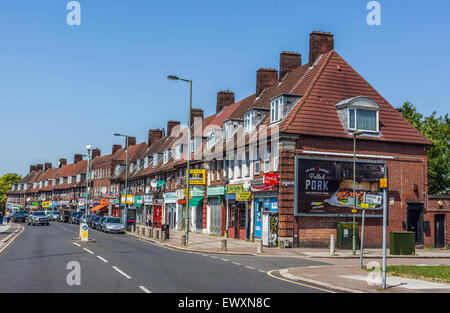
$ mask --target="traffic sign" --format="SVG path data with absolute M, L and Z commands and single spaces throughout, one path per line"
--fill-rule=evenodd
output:
M 369 207 L 369 203 L 361 203 L 361 208 L 366 209 L 370 208 Z
M 358 212 L 357 211 L 356 209 L 352 209 L 352 213 L 354 214 Z
M 387 188 L 387 178 L 381 178 L 380 181 L 380 188 Z
M 81 223 L 80 226 L 80 239 L 83 241 L 88 241 L 88 227 L 85 223 Z

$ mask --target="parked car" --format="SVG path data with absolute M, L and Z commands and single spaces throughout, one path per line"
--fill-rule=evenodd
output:
M 66 223 L 70 222 L 70 219 L 72 211 L 68 210 L 64 210 L 60 216 L 60 221 L 64 223 Z
M 103 216 L 101 217 L 94 222 L 94 228 L 98 230 L 101 230 L 101 226 L 103 222 L 103 221 L 107 218 Z
M 76 225 L 80 224 L 81 218 L 82 218 L 84 214 L 82 213 L 77 213 L 74 217 L 74 224 L 78 224 Z
M 30 224 L 34 226 L 35 225 L 49 225 L 49 219 L 45 212 L 41 211 L 35 211 L 30 214 L 29 215 L 27 219 L 27 224 L 30 225 Z
M 88 220 L 88 226 L 91 228 L 93 228 L 94 222 L 94 220 L 98 219 L 100 217 L 97 215 L 92 215 Z
M 124 233 L 124 227 L 119 217 L 106 217 L 103 221 L 101 225 L 101 229 L 103 232 L 110 233 L 114 232 L 115 233 Z
M 74 211 L 72 213 L 71 211 L 70 222 L 70 223 L 74 224 L 78 223 L 76 221 L 77 216 L 81 215 L 82 214 Z
M 89 215 L 86 216 L 85 214 L 82 214 L 80 217 L 80 222 L 83 223 L 88 223 L 89 220 L 92 215 L 87 214 Z
M 60 220 L 59 219 L 61 215 L 61 212 L 59 211 L 53 211 L 49 216 L 49 220 L 54 221 Z
M 19 211 L 15 212 L 11 217 L 11 220 L 14 222 L 25 222 L 25 216 L 23 212 L 24 211 Z

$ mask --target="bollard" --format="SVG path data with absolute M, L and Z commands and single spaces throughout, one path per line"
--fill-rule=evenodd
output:
M 166 232 L 165 231 L 161 231 L 161 240 L 164 241 L 167 239 L 166 236 Z
M 160 230 L 157 229 L 155 232 L 155 235 L 156 239 L 159 239 Z
M 333 256 L 335 255 L 335 239 L 334 235 L 335 234 L 331 235 L 330 240 L 330 255 Z
M 227 251 L 227 240 L 225 239 L 221 239 L 221 251 Z
M 263 248 L 262 241 L 259 242 L 261 243 L 257 245 L 257 253 L 263 253 Z
M 136 229 L 137 235 L 140 235 L 141 229 L 139 226 L 136 226 Z
M 186 235 L 181 235 L 181 244 L 182 246 L 186 246 Z
M 152 238 L 153 238 L 153 227 L 150 227 L 149 230 L 149 237 Z
M 131 228 L 131 232 L 133 232 L 133 234 L 136 230 L 134 225 L 132 225 Z

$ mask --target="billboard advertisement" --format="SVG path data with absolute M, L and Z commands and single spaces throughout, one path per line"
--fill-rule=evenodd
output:
M 380 188 L 380 179 L 385 176 L 385 162 L 360 161 L 356 160 L 355 191 L 355 197 L 353 194 L 353 160 L 345 159 L 314 158 L 302 157 L 296 157 L 295 162 L 295 215 L 350 215 L 353 207 L 354 201 L 356 201 L 356 209 L 367 208 L 366 213 L 377 215 L 382 214 L 383 203 L 382 202 L 382 192 Z

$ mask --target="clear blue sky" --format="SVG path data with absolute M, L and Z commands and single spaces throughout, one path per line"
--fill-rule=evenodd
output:
M 334 0 L 222 1 L 81 0 L 82 26 L 67 26 L 66 20 L 68 0 L 2 0 L 0 4 L 0 72 L 1 136 L 0 175 L 7 172 L 27 173 L 30 164 L 49 162 L 56 164 L 58 159 L 64 157 L 72 162 L 74 153 L 84 153 L 87 144 L 100 148 L 102 153 L 110 153 L 112 144 L 122 142 L 112 134 L 120 132 L 136 136 L 138 142 L 147 140 L 147 129 L 166 127 L 167 120 L 179 120 L 186 123 L 188 87 L 181 82 L 171 82 L 166 79 L 167 74 L 176 74 L 194 80 L 194 105 L 204 109 L 206 116 L 215 112 L 216 94 L 219 90 L 233 90 L 239 100 L 255 91 L 256 69 L 263 67 L 279 68 L 279 52 L 284 50 L 301 52 L 305 63 L 308 59 L 308 35 L 313 30 L 329 31 L 335 35 L 335 49 L 396 108 L 406 99 L 414 103 L 422 113 L 429 114 L 434 110 L 444 114 L 450 110 L 450 57 L 450 1 L 393 1 L 381 0 L 382 26 L 368 26 L 366 22 L 368 0 L 338 1 Z

